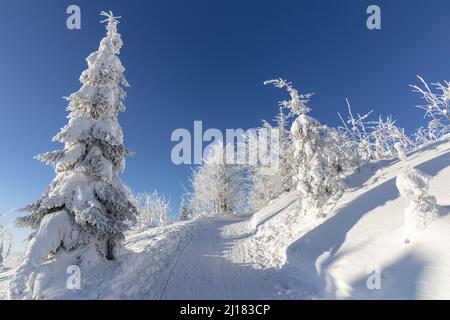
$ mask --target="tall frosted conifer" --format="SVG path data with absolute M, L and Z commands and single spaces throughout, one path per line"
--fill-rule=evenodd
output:
M 101 12 L 105 18 L 107 33 L 101 41 L 98 49 L 87 57 L 88 68 L 80 75 L 81 88 L 66 98 L 69 102 L 67 109 L 69 113 L 68 122 L 52 140 L 64 143 L 64 149 L 39 155 L 36 158 L 55 167 L 56 176 L 40 200 L 23 208 L 29 214 L 16 220 L 18 226 L 31 227 L 33 231 L 24 260 L 11 285 L 12 296 L 26 289 L 20 283 L 25 282 L 34 269 L 48 261 L 58 260 L 58 255 L 66 255 L 71 252 L 76 252 L 79 260 L 85 255 L 92 257 L 92 252 L 96 252 L 100 258 L 113 259 L 116 246 L 124 239 L 127 222 L 135 220 L 136 208 L 130 200 L 129 193 L 117 175 L 126 167 L 124 157 L 130 153 L 124 146 L 122 130 L 117 119 L 118 113 L 125 110 L 124 99 L 126 95 L 123 87 L 129 86 L 123 74 L 124 69 L 118 57 L 122 44 L 121 35 L 117 32 L 118 18 L 111 13 Z

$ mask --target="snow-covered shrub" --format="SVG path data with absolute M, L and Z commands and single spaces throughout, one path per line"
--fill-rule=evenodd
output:
M 430 135 L 430 132 L 422 126 L 417 129 L 417 130 L 413 135 L 415 144 L 418 145 L 422 145 L 427 143 L 433 140 L 433 135 Z
M 403 128 L 399 128 L 396 124 L 396 120 L 389 116 L 384 119 L 380 116 L 377 121 L 368 119 L 373 110 L 363 115 L 358 114 L 354 116 L 351 109 L 350 103 L 346 99 L 348 110 L 348 115 L 346 120 L 338 113 L 344 127 L 339 127 L 338 129 L 344 137 L 347 153 L 354 154 L 347 160 L 356 165 L 358 171 L 366 163 L 387 159 L 391 159 L 398 156 L 397 152 L 394 146 L 397 142 L 401 143 L 406 150 L 411 149 L 415 144 L 405 133 Z
M 406 155 L 403 150 L 403 146 L 399 143 L 395 143 L 395 147 L 399 154 L 400 159 L 403 161 L 405 167 L 403 172 L 398 175 L 396 179 L 396 185 L 402 197 L 406 199 L 408 203 L 405 212 L 405 225 L 407 240 L 408 242 L 419 231 L 423 230 L 440 215 L 436 207 L 436 198 L 428 193 L 430 177 L 419 170 L 411 167 L 409 163 Z
M 135 197 L 136 199 L 138 212 L 136 226 L 138 230 L 144 230 L 150 228 L 159 226 L 163 226 L 172 223 L 169 215 L 170 211 L 170 201 L 165 199 L 165 197 L 159 195 L 157 191 L 152 192 L 154 193 L 146 193 L 148 192 L 138 193 Z
M 338 154 L 335 146 L 329 144 L 328 128 L 315 119 L 307 115 L 310 110 L 307 106 L 311 94 L 302 95 L 288 82 L 282 79 L 273 80 L 267 81 L 266 84 L 272 84 L 276 87 L 286 89 L 290 95 L 291 99 L 287 101 L 281 101 L 280 105 L 288 109 L 290 115 L 294 117 L 293 123 L 291 127 L 291 133 L 294 153 L 293 156 L 293 165 L 296 169 L 296 173 L 294 177 L 294 184 L 299 193 L 299 196 L 302 202 L 302 208 L 304 212 L 314 208 L 318 209 L 319 214 L 323 214 L 323 207 L 327 204 L 336 200 L 341 197 L 344 189 L 344 185 L 336 164 L 339 162 L 336 158 Z
M 388 116 L 385 121 L 380 115 L 378 121 L 371 122 L 373 126 L 371 134 L 374 147 L 375 154 L 377 160 L 390 159 L 399 156 L 395 146 L 398 142 L 405 150 L 411 149 L 414 145 L 411 139 L 404 133 L 404 129 L 400 128 L 396 126 L 396 120 L 393 120 L 391 116 Z
M 425 117 L 429 119 L 428 128 L 428 137 L 434 140 L 449 132 L 450 128 L 450 107 L 449 103 L 450 99 L 450 82 L 444 81 L 444 83 L 434 83 L 430 84 L 437 90 L 434 92 L 422 77 L 418 76 L 419 80 L 423 86 L 423 88 L 416 85 L 411 85 L 413 91 L 421 94 L 422 98 L 425 102 L 425 104 L 416 106 L 425 111 Z
M 124 69 L 118 57 L 122 44 L 121 36 L 117 31 L 118 20 L 110 13 L 101 12 L 106 18 L 107 35 L 101 40 L 98 50 L 87 57 L 88 68 L 80 75 L 81 89 L 68 97 L 68 122 L 53 139 L 64 144 L 64 149 L 39 155 L 38 159 L 55 167 L 56 176 L 40 200 L 24 208 L 30 214 L 17 220 L 17 226 L 33 228 L 26 256 L 11 284 L 10 298 L 33 297 L 34 286 L 27 285 L 34 270 L 48 261 L 57 262 L 59 256 L 74 252 L 80 265 L 84 263 L 83 258 L 89 259 L 93 257 L 92 252 L 96 252 L 99 262 L 103 259 L 113 259 L 116 247 L 124 238 L 124 232 L 127 228 L 127 221 L 134 221 L 137 210 L 130 199 L 130 195 L 118 176 L 125 166 L 125 157 L 131 153 L 124 146 L 122 130 L 117 119 L 118 113 L 125 110 L 123 102 L 126 95 L 123 87 L 129 86 L 123 74 Z M 80 252 L 91 252 L 85 255 Z
M 348 111 L 347 119 L 344 119 L 338 111 L 338 115 L 342 122 L 343 127 L 338 127 L 338 130 L 344 138 L 346 148 L 351 154 L 349 161 L 356 167 L 358 172 L 363 164 L 374 160 L 374 152 L 372 146 L 370 130 L 370 123 L 368 118 L 374 110 L 372 110 L 363 115 L 358 114 L 354 116 L 348 99 L 346 99 Z

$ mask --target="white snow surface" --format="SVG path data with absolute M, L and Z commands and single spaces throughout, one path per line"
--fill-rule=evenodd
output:
M 315 212 L 300 214 L 297 195 L 293 193 L 283 195 L 250 217 L 240 217 L 232 215 L 199 218 L 188 222 L 179 222 L 168 226 L 153 228 L 145 232 L 129 234 L 117 260 L 97 264 L 81 270 L 81 290 L 66 288 L 67 275 L 64 266 L 60 266 L 61 271 L 55 275 L 50 283 L 41 284 L 37 297 L 48 299 L 347 299 L 450 299 L 450 195 L 450 135 L 409 155 L 409 163 L 431 177 L 429 194 L 436 197 L 440 216 L 410 242 L 405 244 L 404 214 L 407 203 L 399 194 L 395 181 L 405 165 L 400 160 L 386 161 L 369 166 L 346 180 L 347 190 L 339 201 L 325 210 L 328 215 L 318 219 Z M 7 287 L 14 270 L 6 269 L 0 275 L 0 299 L 7 299 Z M 374 275 L 374 270 L 380 270 L 380 289 L 369 289 L 367 285 L 368 278 Z

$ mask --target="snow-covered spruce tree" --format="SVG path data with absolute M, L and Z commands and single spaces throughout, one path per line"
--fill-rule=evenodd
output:
M 179 211 L 179 220 L 181 221 L 185 221 L 191 219 L 189 209 L 186 207 L 184 199 L 183 199 L 180 204 Z
M 398 142 L 394 145 L 400 157 L 404 164 L 404 170 L 396 177 L 396 185 L 402 197 L 406 199 L 407 203 L 407 206 L 404 213 L 406 237 L 405 242 L 411 241 L 417 233 L 423 230 L 432 222 L 439 217 L 439 212 L 436 206 L 436 198 L 428 193 L 430 177 L 425 174 L 418 169 L 412 168 L 404 151 L 404 146 Z
M 111 13 L 101 12 L 105 18 L 107 33 L 100 43 L 98 50 L 87 57 L 88 68 L 80 75 L 81 89 L 68 97 L 68 122 L 53 139 L 64 144 L 63 150 L 41 154 L 37 158 L 45 163 L 55 165 L 56 176 L 40 200 L 24 208 L 30 214 L 17 220 L 17 225 L 23 227 L 31 227 L 33 231 L 24 260 L 11 284 L 10 294 L 13 298 L 18 297 L 26 290 L 33 291 L 32 287 L 25 288 L 28 278 L 34 269 L 47 262 L 57 260 L 60 253 L 74 252 L 82 265 L 84 257 L 113 259 L 116 246 L 123 240 L 128 221 L 134 221 L 137 211 L 130 199 L 130 194 L 117 175 L 126 167 L 124 157 L 130 153 L 124 146 L 122 130 L 117 119 L 118 113 L 125 110 L 123 102 L 126 95 L 123 88 L 129 86 L 123 75 L 124 69 L 118 57 L 122 44 L 121 36 L 117 31 L 118 18 Z
M 189 206 L 195 215 L 216 215 L 232 213 L 235 208 L 236 201 L 242 180 L 241 169 L 232 160 L 226 158 L 232 156 L 233 147 L 230 144 L 224 147 L 222 142 L 217 142 L 208 148 L 206 159 L 203 160 L 203 164 L 194 169 L 190 181 L 192 189 L 190 196 Z
M 281 101 L 280 105 L 288 109 L 291 116 L 295 117 L 291 129 L 292 140 L 294 151 L 294 166 L 298 169 L 294 178 L 294 184 L 299 193 L 302 204 L 303 211 L 306 212 L 310 209 L 317 208 L 319 215 L 323 214 L 323 206 L 341 197 L 344 189 L 344 185 L 335 165 L 331 161 L 335 156 L 334 146 L 328 146 L 326 136 L 327 130 L 326 126 L 321 125 L 317 120 L 307 115 L 310 110 L 306 105 L 312 94 L 301 95 L 288 81 L 281 79 L 265 81 L 265 84 L 272 84 L 276 87 L 286 89 L 290 95 L 291 99 L 287 101 Z

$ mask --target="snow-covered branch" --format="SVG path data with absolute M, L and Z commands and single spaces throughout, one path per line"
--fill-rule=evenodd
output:
M 434 139 L 436 139 L 449 132 L 450 126 L 450 107 L 449 103 L 450 99 L 450 82 L 444 81 L 444 83 L 431 83 L 431 88 L 421 76 L 417 76 L 423 87 L 416 85 L 409 85 L 413 88 L 413 92 L 416 92 L 420 94 L 425 103 L 421 105 L 417 105 L 417 107 L 425 111 L 425 118 L 430 119 L 428 126 L 428 136 Z M 435 91 L 432 90 L 433 87 Z

